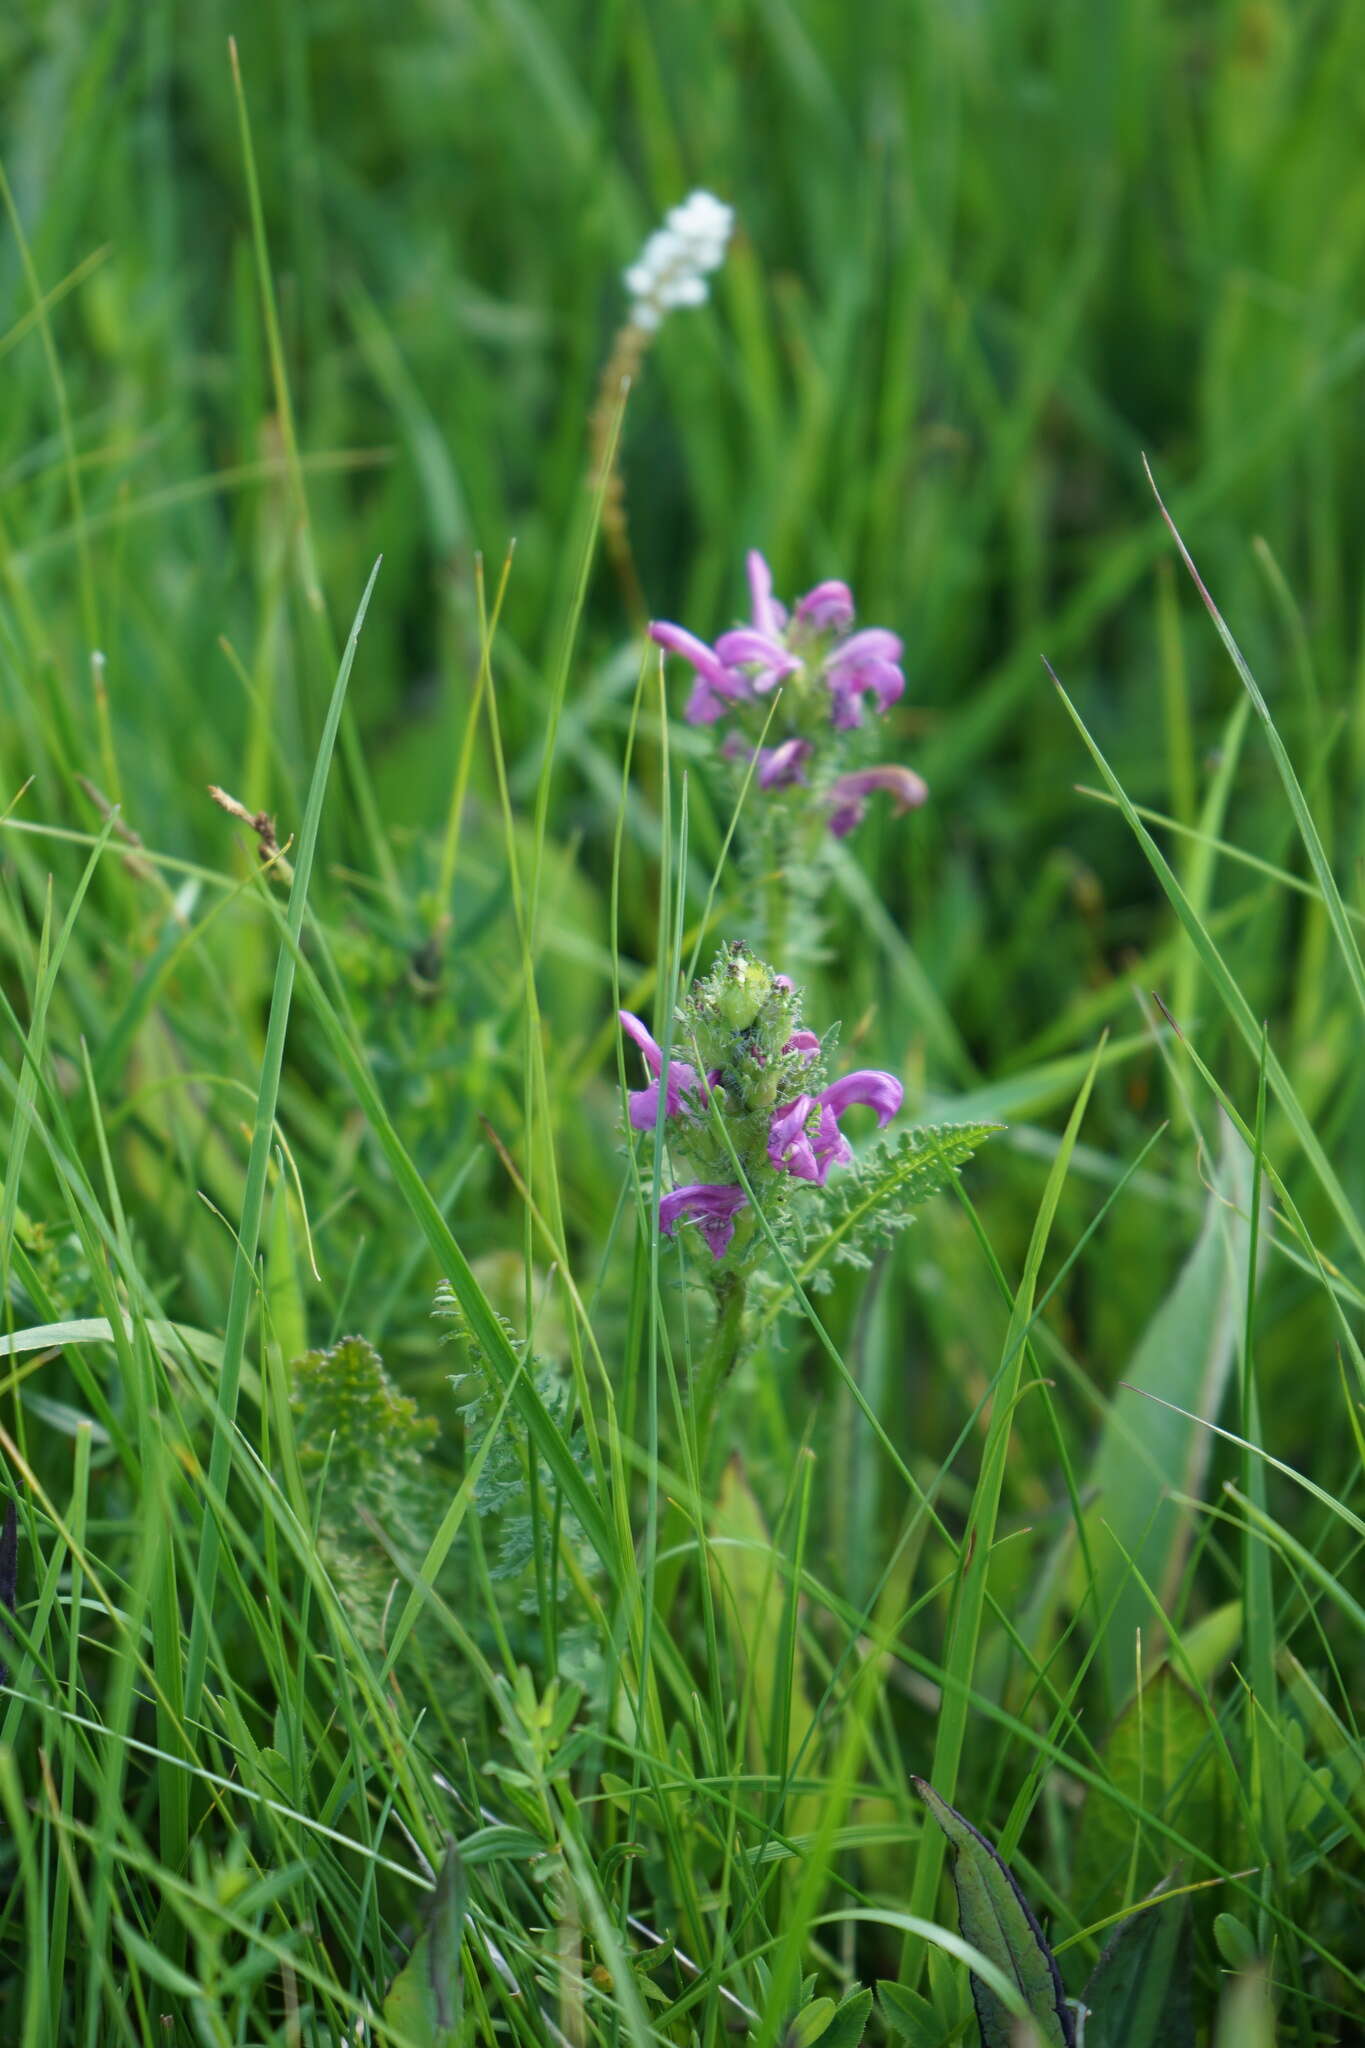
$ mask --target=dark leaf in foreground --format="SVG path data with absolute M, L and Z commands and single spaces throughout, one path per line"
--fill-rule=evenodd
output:
M 984 1837 L 921 1778 L 912 1781 L 950 1842 L 950 1868 L 957 1897 L 962 1935 L 1017 1986 L 1041 2039 L 1050 2048 L 1075 2048 L 1075 2030 L 1059 1971 L 1040 1926 L 1002 1858 Z M 974 1974 L 971 1986 L 984 2048 L 1011 2048 L 1017 2036 L 1015 2019 L 995 1991 Z
M 1195 2048 L 1185 1899 L 1146 1905 L 1121 1923 L 1102 1953 L 1083 1994 L 1087 2008 L 1086 2048 Z

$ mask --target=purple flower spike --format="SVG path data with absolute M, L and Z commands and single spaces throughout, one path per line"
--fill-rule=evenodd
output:
M 768 1158 L 773 1167 L 804 1180 L 818 1182 L 821 1178 L 819 1164 L 805 1129 L 816 1099 L 804 1094 L 774 1112 L 771 1120 L 768 1144 Z
M 922 778 L 906 767 L 888 764 L 839 776 L 831 786 L 828 795 L 832 807 L 828 827 L 838 837 L 844 837 L 859 824 L 864 814 L 868 795 L 876 790 L 885 790 L 892 796 L 894 808 L 899 815 L 926 802 L 929 788 Z
M 733 1236 L 735 1214 L 747 1203 L 747 1197 L 740 1186 L 698 1183 L 671 1191 L 660 1202 L 659 1218 L 661 1234 L 672 1237 L 680 1220 L 693 1220 L 699 1225 L 714 1258 L 723 1258 Z
M 798 737 L 792 737 L 774 748 L 759 748 L 756 780 L 760 788 L 768 790 L 805 782 L 804 766 L 814 750 L 811 741 Z
M 848 586 L 840 581 L 831 580 L 820 583 L 799 600 L 796 606 L 796 618 L 815 629 L 841 631 L 851 625 L 854 615 L 854 603 Z
M 619 1017 L 623 1030 L 638 1047 L 653 1078 L 645 1089 L 628 1093 L 629 1123 L 637 1130 L 655 1129 L 660 1121 L 659 1104 L 663 1058 L 662 1050 L 641 1020 L 630 1013 L 621 1010 Z M 699 1083 L 696 1071 L 686 1063 L 670 1056 L 665 1109 L 665 1116 L 677 1115 L 683 1106 L 683 1095 L 697 1090 Z

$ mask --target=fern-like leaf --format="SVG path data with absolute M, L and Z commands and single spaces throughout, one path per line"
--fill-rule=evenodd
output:
M 427 1460 L 438 1429 L 392 1382 L 377 1351 L 364 1338 L 351 1335 L 330 1349 L 313 1351 L 293 1362 L 291 1399 L 301 1471 L 311 1487 L 322 1489 L 318 1509 L 318 1550 L 360 1640 L 377 1653 L 382 1647 L 383 1620 L 395 1580 L 394 1555 L 416 1575 L 441 1518 L 446 1498 Z M 373 1536 L 374 1525 L 383 1531 L 394 1556 Z
M 894 1145 L 879 1145 L 858 1174 L 831 1181 L 826 1212 L 830 1227 L 798 1272 L 802 1280 L 832 1261 L 866 1266 L 871 1253 L 913 1222 L 913 1210 L 947 1187 L 961 1167 L 1001 1125 L 977 1123 L 918 1127 L 902 1134 Z

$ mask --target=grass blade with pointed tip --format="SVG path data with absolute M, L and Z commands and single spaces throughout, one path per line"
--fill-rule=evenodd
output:
M 1157 504 L 1185 565 L 1242 682 L 1263 729 L 1320 890 L 1344 966 L 1360 1008 L 1365 1014 L 1365 964 L 1305 795 L 1271 715 L 1268 704 L 1237 643 L 1201 577 L 1144 461 Z
M 229 1291 L 208 1488 L 209 1510 L 203 1523 L 185 1685 L 184 1710 L 187 1721 L 197 1716 L 208 1650 L 208 1623 L 215 1591 L 223 1530 L 216 1509 L 226 1490 L 232 1459 L 232 1441 L 250 1310 L 256 1294 L 256 1262 L 296 967 L 295 947 L 302 931 L 327 782 L 358 641 L 381 562 L 376 559 L 358 607 L 339 668 L 316 758 L 300 833 L 287 914 L 288 943 L 281 946 L 277 962 L 240 1222 L 238 1248 Z

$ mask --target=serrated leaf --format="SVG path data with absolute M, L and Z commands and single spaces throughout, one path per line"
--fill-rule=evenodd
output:
M 861 1988 L 849 1993 L 841 2003 L 826 2029 L 818 2037 L 817 2048 L 859 2048 L 872 2006 L 872 1995 L 869 1990 Z
M 913 1784 L 948 1839 L 950 1872 L 956 1890 L 962 1935 L 1017 1985 L 1042 2042 L 1049 2048 L 1075 2048 L 1075 2031 L 1060 1974 L 1042 1930 L 1004 1861 L 973 1825 L 941 1798 L 925 1780 L 914 1777 Z M 1017 2038 L 1016 2022 L 994 1990 L 973 1973 L 972 1988 L 984 2048 L 1013 2048 Z
M 865 1245 L 884 1241 L 912 1220 L 909 1212 L 949 1186 L 959 1169 L 1001 1125 L 990 1122 L 917 1127 L 901 1134 L 895 1145 L 879 1147 L 857 1174 L 831 1184 L 827 1201 L 830 1229 L 798 1272 L 803 1283 L 811 1271 L 833 1259 L 848 1262 L 866 1262 Z
M 1165 1904 L 1149 1905 L 1123 1922 L 1105 1947 L 1085 1990 L 1084 2002 L 1087 2007 L 1086 2048 L 1194 2048 L 1195 2041 L 1186 1924 L 1186 1901 L 1182 1897 Z
M 934 2006 L 918 1992 L 888 1980 L 882 1980 L 877 1985 L 878 2004 L 887 2028 L 898 2037 L 909 2041 L 912 2048 L 941 2048 L 945 2037 L 945 2026 Z

